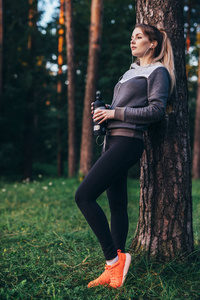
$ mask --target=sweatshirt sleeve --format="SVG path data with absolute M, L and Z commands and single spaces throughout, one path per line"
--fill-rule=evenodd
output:
M 170 75 L 165 67 L 159 67 L 153 71 L 147 80 L 147 88 L 148 106 L 135 108 L 129 107 L 115 107 L 115 119 L 134 124 L 141 124 L 152 123 L 160 121 L 164 117 L 165 113 L 166 104 L 168 96 L 170 83 Z

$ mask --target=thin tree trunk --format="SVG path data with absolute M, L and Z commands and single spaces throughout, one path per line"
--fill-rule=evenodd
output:
M 0 0 L 0 116 L 4 115 L 3 114 L 3 101 L 2 97 L 3 91 L 3 0 Z
M 32 172 L 32 168 L 34 152 L 34 142 L 35 130 L 37 121 L 36 110 L 36 92 L 34 89 L 34 84 L 35 76 L 34 78 L 35 50 L 36 47 L 35 34 L 37 26 L 36 24 L 37 4 L 37 0 L 29 0 L 29 14 L 28 18 L 29 32 L 27 50 L 28 48 L 28 65 L 31 76 L 31 83 L 28 89 L 27 94 L 26 112 L 25 119 L 25 149 L 24 172 L 24 178 L 31 178 Z
M 188 23 L 186 38 L 186 45 L 187 53 L 189 53 L 190 44 L 191 44 L 190 34 L 190 30 L 191 26 L 190 27 L 191 14 L 192 4 L 190 0 L 187 5 L 188 5 L 187 18 L 187 25 Z
M 66 22 L 66 31 L 67 53 L 67 62 L 68 70 L 67 68 L 68 82 L 68 175 L 69 177 L 73 177 L 75 175 L 76 171 L 76 140 L 75 142 L 76 136 L 76 131 L 75 108 L 75 69 L 74 46 L 74 33 L 73 24 L 72 5 L 72 1 L 70 0 L 65 0 Z
M 199 51 L 198 70 L 198 80 L 197 97 L 196 108 L 195 127 L 194 140 L 193 157 L 193 178 L 198 179 L 196 178 L 200 178 L 200 48 Z
M 98 64 L 100 51 L 103 14 L 103 0 L 92 0 L 91 9 L 90 35 L 89 38 L 89 54 L 88 59 L 87 78 L 85 94 L 84 103 L 83 119 L 82 128 L 81 146 L 80 165 L 80 171 L 79 169 L 80 174 L 84 176 L 88 173 L 90 169 L 92 164 L 93 150 L 93 136 L 91 112 L 91 102 L 93 102 L 95 98 L 95 94 L 96 90 L 97 82 Z
M 161 260 L 171 260 L 178 254 L 182 255 L 191 253 L 193 249 L 192 210 L 191 185 L 191 166 L 189 132 L 188 103 L 188 99 L 184 52 L 185 46 L 183 27 L 183 5 L 182 1 L 176 0 L 157 1 L 157 0 L 148 1 L 142 0 L 136 0 L 137 23 L 145 23 L 162 27 L 166 29 L 171 40 L 174 51 L 177 82 L 176 89 L 173 95 L 169 100 L 166 118 L 158 124 L 151 125 L 145 137 L 145 150 L 141 162 L 141 173 L 140 210 L 136 234 L 130 247 L 137 253 L 145 252 L 148 256 Z
M 62 108 L 62 83 L 61 79 L 63 62 L 63 55 L 64 35 L 64 28 L 63 30 L 64 22 L 64 0 L 60 0 L 60 7 L 59 22 L 59 26 L 58 35 L 59 33 L 58 40 L 58 68 L 57 95 L 57 105 L 59 113 L 58 116 L 58 123 L 57 140 L 58 144 L 57 157 L 57 173 L 59 177 L 63 175 L 63 169 L 64 171 L 63 164 L 63 153 L 62 138 L 63 134 L 62 129 L 60 112 Z

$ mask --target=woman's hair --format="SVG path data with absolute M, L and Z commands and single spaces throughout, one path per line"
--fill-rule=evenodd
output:
M 158 45 L 154 48 L 153 57 L 153 63 L 157 62 L 161 62 L 167 69 L 170 75 L 171 79 L 171 86 L 170 91 L 171 93 L 176 83 L 175 72 L 174 61 L 174 57 L 172 48 L 171 43 L 169 39 L 165 30 L 163 29 L 159 29 L 154 26 L 145 24 L 136 24 L 135 28 L 141 28 L 141 29 L 146 36 L 148 36 L 150 42 L 157 41 Z

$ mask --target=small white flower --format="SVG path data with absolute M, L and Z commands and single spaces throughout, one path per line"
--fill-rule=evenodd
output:
M 65 185 L 65 182 L 62 182 L 63 185 Z
M 47 190 L 48 188 L 49 187 L 46 186 L 42 187 L 42 189 Z
M 24 183 L 29 183 L 30 182 L 30 178 L 27 178 L 22 181 Z
M 3 187 L 2 192 L 6 192 L 6 189 L 4 188 Z
M 54 184 L 51 182 L 49 182 L 49 186 L 52 186 Z
M 38 177 L 41 178 L 42 178 L 42 174 L 38 174 Z

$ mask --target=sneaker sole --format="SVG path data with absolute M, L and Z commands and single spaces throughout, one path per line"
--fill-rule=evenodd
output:
M 131 255 L 128 253 L 124 253 L 126 254 L 126 258 L 123 274 L 123 279 L 121 284 L 119 288 L 122 286 L 126 278 L 126 276 L 128 272 L 131 262 Z

